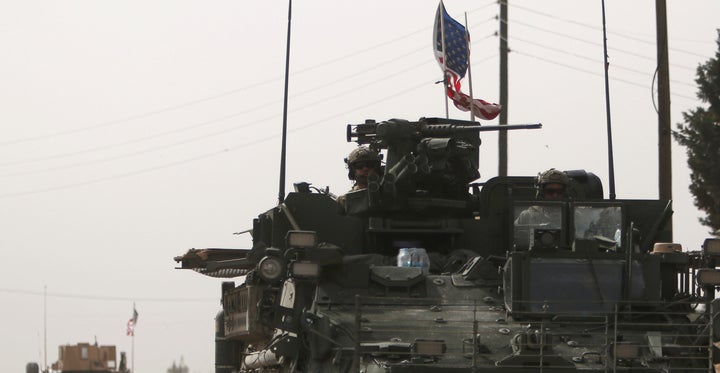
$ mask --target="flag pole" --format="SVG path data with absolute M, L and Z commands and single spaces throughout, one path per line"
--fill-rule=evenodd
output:
M 135 325 L 133 325 L 133 331 L 131 337 L 131 352 L 132 356 L 131 361 L 131 373 L 135 373 L 134 366 L 134 360 L 135 356 L 134 351 L 134 339 L 135 335 L 134 331 Z M 133 302 L 133 318 L 135 318 L 136 307 L 135 306 L 135 302 Z
M 448 79 L 446 59 L 445 33 L 445 27 L 444 16 L 445 10 L 443 0 L 440 1 L 440 6 L 438 10 L 438 16 L 440 17 L 441 35 L 441 40 L 443 59 L 443 94 L 445 101 L 445 106 L 446 118 L 450 119 L 449 118 L 449 109 L 447 91 L 447 87 L 449 82 Z
M 473 83 L 471 69 L 470 54 L 470 44 L 469 31 L 467 17 L 467 12 L 464 13 L 465 19 L 465 23 L 466 35 L 465 35 L 468 53 L 467 54 L 467 69 L 469 85 L 469 94 L 471 106 L 470 109 L 470 115 L 471 121 L 475 121 L 474 111 L 472 110 L 472 106 L 474 102 L 473 89 Z
M 47 363 L 47 285 L 45 285 L 44 288 L 43 311 L 43 319 L 44 317 L 43 326 L 44 342 L 43 353 L 43 372 L 50 372 Z

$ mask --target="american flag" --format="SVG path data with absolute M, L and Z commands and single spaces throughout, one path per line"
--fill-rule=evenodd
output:
M 134 336 L 134 331 L 137 321 L 138 317 L 138 313 L 133 305 L 133 313 L 132 317 L 128 320 L 127 325 L 127 333 L 126 331 L 127 336 Z
M 493 120 L 501 111 L 501 105 L 492 103 L 479 99 L 472 99 L 461 91 L 461 85 L 460 81 L 465 75 L 468 68 L 470 51 L 470 37 L 465 27 L 451 17 L 447 12 L 441 0 L 436 13 L 433 34 L 434 54 L 445 74 L 445 82 L 447 94 L 457 108 L 463 111 L 472 111 L 474 115 L 486 120 Z
M 467 70 L 469 58 L 469 36 L 464 26 L 449 16 L 442 1 L 441 1 L 438 7 L 434 27 L 434 49 L 435 55 L 441 67 L 452 76 L 454 80 L 458 81 L 464 77 Z M 443 42 L 443 32 L 445 41 Z M 443 46 L 445 49 L 445 54 L 443 51 Z M 441 13 L 443 18 L 441 21 Z

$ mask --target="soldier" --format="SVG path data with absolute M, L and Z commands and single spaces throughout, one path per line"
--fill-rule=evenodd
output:
M 552 168 L 544 172 L 538 174 L 535 181 L 536 194 L 537 198 L 547 200 L 558 200 L 568 198 L 568 193 L 570 186 L 570 179 L 565 172 Z M 516 225 L 535 224 L 543 223 L 552 225 L 547 228 L 559 228 L 560 222 L 560 218 L 559 211 L 552 211 L 540 206 L 531 206 L 520 213 L 515 222 Z
M 368 188 L 368 175 L 373 174 L 382 175 L 381 156 L 378 152 L 365 146 L 360 146 L 352 151 L 344 160 L 348 171 L 348 179 L 354 180 L 354 184 L 350 191 L 351 192 Z M 340 195 L 337 200 L 340 205 L 344 210 L 345 202 L 345 195 Z
M 570 179 L 565 172 L 557 170 L 554 167 L 538 175 L 536 179 L 537 197 L 548 200 L 563 199 L 568 197 L 568 190 L 570 186 Z

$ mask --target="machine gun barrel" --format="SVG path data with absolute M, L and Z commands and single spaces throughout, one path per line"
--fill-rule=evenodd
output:
M 505 130 L 528 129 L 538 129 L 542 128 L 542 123 L 537 123 L 535 124 L 527 124 L 507 125 L 503 125 L 485 126 L 481 127 L 478 131 L 486 131 Z
M 347 125 L 347 142 L 355 141 L 359 144 L 370 144 L 379 142 L 384 140 L 404 138 L 408 139 L 412 138 L 431 137 L 445 137 L 463 133 L 474 132 L 501 131 L 523 129 L 537 129 L 542 128 L 542 123 L 530 124 L 504 125 L 482 126 L 478 122 L 437 118 L 423 118 L 416 122 L 412 122 L 392 120 L 377 123 L 373 120 L 368 120 L 362 124 L 351 124 Z
M 434 124 L 424 125 L 420 130 L 420 133 L 426 135 L 435 135 L 444 136 L 456 133 L 469 132 L 503 131 L 502 130 L 533 129 L 537 129 L 542 127 L 542 124 L 539 123 L 535 124 L 502 125 L 485 126 L 475 125 Z

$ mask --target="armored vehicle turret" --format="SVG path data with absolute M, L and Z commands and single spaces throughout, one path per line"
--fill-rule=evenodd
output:
M 311 188 L 308 183 L 297 183 L 281 204 L 262 213 L 252 223 L 253 248 L 233 250 L 193 249 L 175 259 L 182 267 L 215 277 L 239 278 L 221 283 L 221 309 L 216 317 L 216 372 L 588 372 L 633 371 L 641 372 L 710 371 L 719 362 L 716 288 L 720 282 L 720 273 L 715 269 L 720 255 L 720 240 L 706 239 L 700 251 L 683 251 L 664 227 L 673 211 L 671 201 L 604 199 L 601 179 L 585 170 L 562 170 L 564 193 L 559 199 L 543 198 L 537 176 L 499 176 L 480 184 L 473 183 L 478 177 L 480 131 L 538 128 L 534 126 L 482 126 L 474 122 L 421 117 L 418 121 L 392 120 L 349 125 L 346 138 L 384 155 L 384 171 L 369 177 L 367 188 L 345 194 L 342 207 L 328 192 Z

